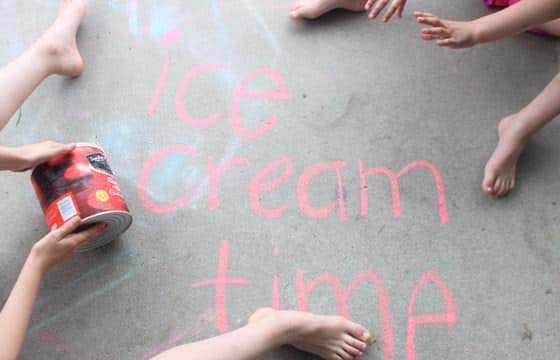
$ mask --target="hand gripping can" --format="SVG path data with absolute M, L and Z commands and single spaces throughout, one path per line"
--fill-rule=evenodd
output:
M 104 223 L 108 225 L 106 232 L 82 245 L 77 251 L 81 252 L 93 249 L 109 243 L 129 228 L 132 222 L 132 218 L 119 187 L 109 166 L 104 150 L 95 144 L 79 143 L 73 151 L 68 154 L 58 156 L 34 168 L 31 175 L 31 181 L 44 214 L 48 227 L 53 230 L 63 225 L 76 215 L 82 219 L 82 224 L 77 232 L 98 223 Z

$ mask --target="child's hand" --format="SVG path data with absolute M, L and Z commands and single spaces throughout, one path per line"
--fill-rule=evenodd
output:
M 430 13 L 418 12 L 414 13 L 418 23 L 431 26 L 430 28 L 422 28 L 422 39 L 430 41 L 431 40 L 437 39 L 437 45 L 453 48 L 461 48 L 472 47 L 477 43 L 476 38 L 476 26 L 471 22 L 457 22 L 444 20 Z
M 74 149 L 76 145 L 74 144 L 63 144 L 51 141 L 44 142 L 27 146 L 18 147 L 13 149 L 15 156 L 11 166 L 10 170 L 19 172 L 28 170 L 56 156 L 68 153 Z
M 37 263 L 42 274 L 67 257 L 75 253 L 76 249 L 82 244 L 95 237 L 103 233 L 107 227 L 105 224 L 99 224 L 78 233 L 73 233 L 81 223 L 80 217 L 75 217 L 58 229 L 52 231 L 35 244 L 32 249 L 30 254 Z
M 387 22 L 392 16 L 396 11 L 399 18 L 402 17 L 402 13 L 405 6 L 407 0 L 392 0 L 391 4 L 388 9 L 385 13 L 383 17 L 383 22 Z M 381 11 L 387 4 L 390 0 L 368 0 L 365 5 L 366 12 L 371 9 L 369 16 L 370 19 L 375 19 Z

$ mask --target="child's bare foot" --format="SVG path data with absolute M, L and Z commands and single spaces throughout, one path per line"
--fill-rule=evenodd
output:
M 290 16 L 295 19 L 305 18 L 310 19 L 316 19 L 325 13 L 337 8 L 341 8 L 353 11 L 365 11 L 365 6 L 366 0 L 299 0 L 293 4 L 290 12 Z
M 494 152 L 485 167 L 485 172 L 482 187 L 483 191 L 494 196 L 500 197 L 505 195 L 512 191 L 515 185 L 516 167 L 518 159 L 523 150 L 528 139 L 527 131 L 525 130 L 523 121 L 517 113 L 504 118 L 500 122 L 498 128 L 499 138 L 499 142 Z
M 85 0 L 62 0 L 57 18 L 51 26 L 41 37 L 36 44 L 39 51 L 44 51 L 49 60 L 50 70 L 53 73 L 72 77 L 77 76 L 83 71 L 83 61 L 76 44 L 76 34 L 79 26 L 86 12 L 86 4 Z
M 355 359 L 362 355 L 371 339 L 370 333 L 362 326 L 338 316 L 320 316 L 304 312 L 292 311 L 278 311 L 268 308 L 263 308 L 254 313 L 249 320 L 250 324 L 269 322 L 271 327 L 277 327 L 281 329 L 281 343 L 291 345 L 303 351 L 312 353 L 328 360 L 350 360 Z

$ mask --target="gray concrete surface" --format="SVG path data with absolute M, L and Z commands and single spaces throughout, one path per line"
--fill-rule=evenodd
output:
M 497 121 L 530 101 L 558 71 L 558 42 L 528 34 L 463 51 L 442 50 L 419 40 L 419 28 L 411 17 L 414 10 L 431 11 L 454 19 L 470 19 L 490 12 L 478 1 L 410 0 L 403 19 L 384 24 L 369 22 L 364 14 L 336 12 L 312 22 L 292 22 L 286 15 L 291 1 L 249 0 L 209 1 L 138 1 L 134 12 L 127 0 L 98 0 L 89 2 L 89 12 L 79 34 L 79 45 L 87 66 L 84 74 L 75 80 L 52 77 L 42 84 L 0 135 L 2 145 L 19 145 L 47 140 L 96 142 L 105 148 L 136 221 L 121 239 L 102 249 L 74 257 L 48 274 L 37 302 L 21 359 L 143 359 L 168 347 L 220 334 L 215 305 L 216 285 L 193 287 L 194 283 L 217 278 L 221 241 L 229 241 L 228 276 L 248 279 L 249 285 L 226 285 L 227 322 L 231 329 L 242 325 L 257 307 L 271 306 L 274 280 L 278 278 L 281 309 L 298 309 L 298 273 L 303 275 L 305 287 L 324 273 L 335 275 L 344 288 L 365 271 L 377 274 L 386 291 L 396 359 L 406 359 L 408 310 L 413 292 L 423 274 L 433 271 L 448 288 L 456 311 L 456 324 L 418 324 L 415 337 L 417 359 L 556 359 L 560 351 L 560 248 L 558 219 L 560 179 L 560 123 L 553 123 L 532 140 L 519 165 L 518 189 L 510 196 L 498 201 L 480 193 L 482 169 L 495 145 Z M 47 231 L 27 174 L 4 173 L 0 178 L 2 201 L 0 263 L 0 299 L 5 300 L 31 245 Z M 56 17 L 56 1 L 1 1 L 0 6 L 0 63 L 6 64 L 31 43 Z M 337 209 L 324 219 L 311 218 L 297 205 L 299 176 L 316 163 L 344 161 L 341 175 L 347 218 L 342 220 Z M 262 137 L 241 138 L 232 128 L 233 93 L 252 70 L 264 68 L 275 70 L 285 82 L 289 100 L 244 99 L 239 103 L 243 128 L 258 129 L 272 113 L 277 115 L 277 124 Z M 449 222 L 442 225 L 433 177 L 427 168 L 417 168 L 399 178 L 402 214 L 394 218 L 389 183 L 382 175 L 368 178 L 369 214 L 361 216 L 359 161 L 367 168 L 386 167 L 396 173 L 418 159 L 431 163 L 441 174 Z M 350 316 L 370 328 L 376 339 L 364 359 L 384 359 L 380 302 L 371 280 L 357 285 L 348 300 Z M 247 185 L 261 169 L 283 156 L 291 159 L 292 173 L 276 190 L 259 194 L 264 208 L 288 207 L 279 218 L 263 218 L 252 209 Z M 200 155 L 173 154 L 156 163 L 148 179 L 147 196 L 156 204 L 167 204 L 191 192 L 195 196 L 186 206 L 161 215 L 148 210 L 139 199 L 138 186 L 144 164 L 152 154 L 173 144 L 194 147 Z M 181 103 L 194 119 L 220 112 L 224 115 L 212 125 L 196 127 L 186 124 L 176 113 L 176 93 L 188 70 L 209 63 L 224 63 L 230 67 L 203 72 L 192 80 Z M 337 200 L 338 187 L 334 170 L 319 173 L 309 184 L 309 203 L 317 209 Z M 218 165 L 231 158 L 247 158 L 247 165 L 230 167 L 219 176 L 219 207 L 210 208 L 206 184 L 208 156 Z M 428 281 L 419 291 L 412 315 L 446 313 L 444 298 L 435 283 Z M 327 314 L 338 313 L 337 297 L 328 283 L 318 285 L 307 297 L 308 311 Z M 167 57 L 170 65 L 154 116 L 149 114 L 152 97 Z M 277 85 L 271 77 L 259 76 L 247 88 L 252 91 L 273 91 Z M 305 359 L 311 357 L 287 348 L 263 357 L 267 359 Z M 270 182 L 285 170 L 280 167 L 263 179 Z M 177 37 L 162 41 L 161 36 L 175 28 Z

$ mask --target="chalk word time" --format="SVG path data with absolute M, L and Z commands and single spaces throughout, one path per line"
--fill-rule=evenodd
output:
M 450 329 L 457 323 L 457 306 L 454 301 L 452 293 L 448 287 L 438 274 L 433 271 L 428 271 L 423 274 L 414 287 L 409 301 L 406 342 L 406 360 L 416 360 L 416 331 L 418 325 L 435 324 L 447 324 Z M 340 315 L 350 319 L 350 313 L 348 301 L 355 288 L 367 282 L 371 283 L 377 292 L 384 357 L 388 359 L 394 356 L 395 349 L 392 320 L 388 297 L 382 281 L 378 275 L 371 271 L 360 273 L 347 288 L 344 288 L 336 276 L 329 273 L 322 274 L 306 285 L 303 271 L 297 268 L 296 273 L 297 298 L 299 311 L 307 311 L 308 304 L 307 299 L 316 287 L 324 283 L 330 284 L 334 291 Z M 191 287 L 196 288 L 208 286 L 215 286 L 215 319 L 218 330 L 223 334 L 229 332 L 230 328 L 227 319 L 226 286 L 246 286 L 251 284 L 251 280 L 244 278 L 230 277 L 228 273 L 229 241 L 222 240 L 220 250 L 217 274 L 215 278 L 194 283 Z M 434 283 L 442 297 L 442 301 L 445 306 L 445 312 L 429 314 L 416 314 L 414 309 L 418 293 L 429 282 Z M 280 278 L 275 274 L 272 280 L 272 307 L 280 310 Z

